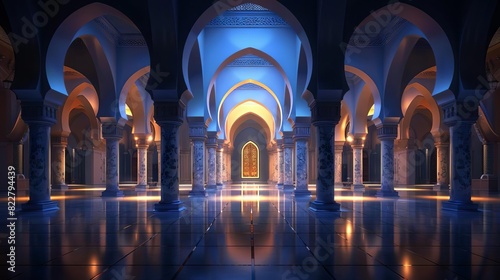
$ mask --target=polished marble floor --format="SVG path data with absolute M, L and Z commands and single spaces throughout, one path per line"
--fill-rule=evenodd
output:
M 424 188 L 398 189 L 400 197 L 396 199 L 372 197 L 346 190 L 336 190 L 336 201 L 341 204 L 342 212 L 334 214 L 310 212 L 306 206 L 311 198 L 296 198 L 269 185 L 244 184 L 227 186 L 223 189 L 208 193 L 208 198 L 189 198 L 186 191 L 181 191 L 181 198 L 187 209 L 180 213 L 159 213 L 153 211 L 153 206 L 159 199 L 159 190 L 140 193 L 126 189 L 124 198 L 100 198 L 101 190 L 77 188 L 62 192 L 53 192 L 53 199 L 59 202 L 60 210 L 52 213 L 17 213 L 16 244 L 16 273 L 7 271 L 7 231 L 5 225 L 1 227 L 1 279 L 268 279 L 498 279 L 500 272 L 500 198 L 498 194 L 474 193 L 473 200 L 479 204 L 480 211 L 475 213 L 458 213 L 441 211 L 441 203 L 448 198 L 447 193 L 438 193 Z M 6 211 L 1 211 L 0 218 L 6 222 Z M 18 204 L 28 199 L 18 194 Z

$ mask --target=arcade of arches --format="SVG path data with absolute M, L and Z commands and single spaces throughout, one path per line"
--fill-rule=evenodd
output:
M 447 198 L 440 205 L 440 210 L 475 211 L 483 207 L 471 198 L 474 191 L 493 193 L 499 190 L 500 162 L 500 90 L 497 86 L 500 78 L 500 6 L 496 1 L 447 3 L 436 1 L 315 1 L 275 0 L 203 1 L 73 1 L 51 0 L 0 4 L 0 89 L 2 170 L 15 166 L 18 189 L 27 191 L 28 201 L 18 205 L 21 211 L 58 210 L 60 206 L 53 196 L 77 188 L 100 190 L 101 197 L 126 197 L 153 190 L 160 193 L 150 211 L 184 211 L 188 197 L 206 197 L 209 191 L 219 191 L 237 184 L 268 184 L 279 191 L 290 192 L 296 197 L 312 197 L 307 209 L 314 211 L 340 211 L 338 189 L 380 198 L 399 198 L 403 190 L 414 188 L 435 191 Z M 180 195 L 180 189 L 188 189 L 188 196 Z
M 58 12 L 44 28 L 37 27 L 39 18 L 26 16 L 34 21 L 22 25 L 15 20 L 28 11 L 17 7 L 4 7 L 9 20 L 2 23 L 1 75 L 3 107 L 2 146 L 7 159 L 2 165 L 13 164 L 26 179 L 19 182 L 30 186 L 30 201 L 25 208 L 57 207 L 51 202 L 48 190 L 65 189 L 74 184 L 107 187 L 102 196 L 122 196 L 119 184 L 135 184 L 138 190 L 162 186 L 166 190 L 178 192 L 178 183 L 192 185 L 192 195 L 204 194 L 206 188 L 216 188 L 226 183 L 256 180 L 310 195 L 309 185 L 316 185 L 317 203 L 336 205 L 331 194 L 334 186 L 349 186 L 362 191 L 366 184 L 380 184 L 379 196 L 397 196 L 394 186 L 433 184 L 437 190 L 451 190 L 450 202 L 470 207 L 470 189 L 498 190 L 499 162 L 499 112 L 495 112 L 499 37 L 495 20 L 485 21 L 484 25 L 457 29 L 453 23 L 429 16 L 441 7 L 417 7 L 399 2 L 376 8 L 375 4 L 365 8 L 374 11 L 363 18 L 363 8 L 341 24 L 312 9 L 300 10 L 300 5 L 263 1 L 240 1 L 239 6 L 219 1 L 212 6 L 186 7 L 177 30 L 173 21 L 150 12 L 154 28 L 136 19 L 137 15 L 129 5 L 112 6 L 98 3 L 68 4 L 48 1 L 47 7 L 39 6 L 41 13 Z M 242 146 L 252 140 L 258 151 L 255 175 L 247 175 Z M 456 34 L 466 34 L 473 27 L 482 39 L 456 40 Z M 174 42 L 156 39 L 160 32 L 176 34 Z M 179 200 L 175 196 L 163 197 L 159 207 Z M 320 3 L 332 12 L 343 8 L 332 4 Z M 326 24 L 310 25 L 309 18 L 324 20 Z M 335 34 L 328 34 L 328 26 L 345 26 L 335 29 Z M 176 13 L 167 5 L 162 12 Z M 40 31 L 27 39 L 31 29 Z M 355 32 L 348 32 L 350 26 L 356 27 Z

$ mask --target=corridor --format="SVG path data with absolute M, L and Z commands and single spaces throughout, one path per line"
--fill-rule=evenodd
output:
M 125 198 L 101 198 L 99 189 L 72 188 L 64 192 L 53 193 L 52 198 L 59 202 L 60 211 L 49 213 L 18 213 L 17 264 L 14 279 L 403 279 L 494 279 L 500 272 L 500 239 L 494 237 L 500 234 L 500 196 L 484 193 L 473 193 L 473 200 L 479 204 L 480 211 L 475 213 L 456 213 L 441 210 L 441 202 L 448 199 L 448 194 L 424 189 L 398 189 L 400 198 L 378 198 L 369 196 L 370 187 L 364 192 L 336 189 L 335 198 L 341 205 L 341 213 L 318 213 L 306 209 L 310 198 L 293 198 L 293 192 L 287 193 L 270 185 L 241 184 L 225 186 L 222 190 L 207 192 L 207 198 L 188 197 L 189 188 L 181 186 L 181 198 L 187 210 L 179 213 L 155 212 L 153 204 L 159 200 L 159 190 L 137 191 L 124 188 Z M 1 255 L 2 266 L 6 266 L 6 255 Z M 29 198 L 19 194 L 18 198 L 21 202 Z M 0 218 L 5 219 L 3 211 Z

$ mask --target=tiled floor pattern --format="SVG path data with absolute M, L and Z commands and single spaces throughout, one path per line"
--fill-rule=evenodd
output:
M 208 193 L 208 198 L 190 198 L 182 191 L 181 199 L 188 209 L 180 213 L 159 213 L 153 211 L 153 205 L 160 200 L 158 190 L 145 192 L 126 191 L 126 198 L 100 198 L 100 190 L 74 189 L 53 194 L 61 209 L 52 213 L 18 213 L 16 237 L 16 273 L 7 272 L 6 239 L 2 237 L 0 261 L 1 267 L 0 279 L 205 279 L 449 279 L 497 279 L 500 275 L 500 196 L 495 194 L 474 194 L 473 200 L 479 203 L 480 212 L 474 213 L 454 213 L 441 210 L 441 202 L 447 199 L 447 194 L 418 189 L 400 190 L 400 198 L 394 199 L 370 197 L 347 190 L 336 190 L 336 201 L 342 205 L 342 213 L 312 213 L 307 207 L 310 197 L 298 198 L 268 185 L 231 185 L 221 190 Z M 2 226 L 0 234 L 6 238 L 7 230 Z M 2 211 L 0 218 L 6 220 L 6 211 Z

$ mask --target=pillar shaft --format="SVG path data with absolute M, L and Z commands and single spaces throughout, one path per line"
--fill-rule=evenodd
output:
M 55 123 L 56 115 L 56 107 L 54 106 L 42 103 L 21 103 L 22 107 L 22 118 L 29 127 L 29 151 L 30 155 L 29 166 L 29 201 L 21 206 L 22 211 L 46 211 L 59 209 L 57 202 L 52 201 L 50 195 L 50 184 L 49 180 L 50 176 L 49 172 L 50 168 L 49 156 L 50 146 L 50 127 Z
M 450 176 L 449 175 L 449 149 L 450 151 L 449 142 L 449 134 L 444 134 L 440 136 L 435 136 L 435 144 L 437 160 L 437 181 L 436 185 L 434 189 L 439 191 L 440 190 L 448 190 L 450 181 L 449 180 Z
M 102 194 L 103 197 L 118 197 L 123 196 L 123 192 L 119 188 L 119 177 L 118 173 L 119 163 L 119 141 L 123 134 L 123 127 L 116 122 L 102 122 L 102 135 L 106 142 L 106 190 Z
M 295 187 L 295 196 L 311 195 L 311 193 L 308 189 L 308 142 L 310 135 L 310 118 L 304 117 L 296 117 L 295 122 L 293 128 L 293 137 L 295 144 L 295 176 L 296 180 Z
M 334 171 L 334 185 L 337 187 L 343 187 L 342 178 L 342 155 L 344 146 L 344 142 L 336 142 L 334 147 L 335 151 L 335 156 L 334 160 L 335 164 Z
M 136 139 L 137 151 L 137 184 L 136 189 L 141 190 L 145 190 L 147 187 L 147 173 L 148 175 L 147 162 L 148 162 L 147 153 L 148 146 L 146 138 L 140 138 Z
M 450 200 L 442 204 L 444 210 L 464 210 L 477 211 L 477 204 L 472 203 L 471 198 L 471 152 L 470 148 L 471 142 L 471 131 L 473 123 L 472 121 L 458 121 L 451 125 L 450 126 Z
M 381 142 L 381 189 L 378 191 L 377 196 L 390 197 L 397 197 L 398 193 L 394 189 L 394 141 L 397 135 L 397 124 L 392 123 L 390 124 L 381 124 L 377 126 L 378 136 Z
M 278 142 L 277 154 L 278 152 L 278 180 L 277 187 L 279 188 L 283 188 L 284 180 L 284 154 L 283 149 L 280 142 L 279 144 Z
M 317 149 L 317 167 L 316 196 L 316 200 L 310 204 L 310 209 L 316 211 L 336 211 L 340 210 L 340 205 L 334 201 L 334 168 L 335 164 L 333 138 L 334 139 L 334 123 L 324 122 L 326 123 L 319 123 L 313 124 L 316 126 L 317 138 L 316 136 L 317 141 L 316 145 Z
M 363 180 L 363 154 L 364 138 L 360 137 L 355 137 L 352 142 L 351 146 L 353 150 L 353 188 L 356 189 L 364 189 Z
M 284 132 L 283 139 L 284 162 L 283 169 L 284 167 L 284 173 L 283 171 L 284 176 L 283 189 L 286 190 L 293 190 L 294 186 L 293 185 L 293 164 L 292 166 L 293 158 L 293 151 L 294 145 L 293 140 L 291 137 L 291 132 Z
M 52 163 L 51 167 L 52 173 L 52 189 L 66 190 L 68 187 L 65 182 L 65 151 L 67 144 L 67 139 L 64 135 L 59 137 L 52 137 L 52 159 L 51 157 Z
M 163 212 L 166 211 L 183 211 L 185 208 L 179 198 L 179 156 L 178 151 L 179 147 L 178 142 L 178 131 L 185 113 L 185 104 L 182 102 L 175 102 L 154 102 L 154 119 L 160 127 L 161 135 L 161 166 L 158 167 L 161 171 L 161 196 L 160 201 L 154 205 L 155 211 Z
M 222 143 L 218 143 L 217 149 L 216 152 L 216 185 L 220 187 L 221 186 L 223 185 L 223 150 Z
M 485 179 L 492 178 L 496 177 L 494 173 L 494 160 L 495 144 L 491 142 L 487 142 L 483 144 L 483 174 L 480 179 Z
M 216 174 L 217 170 L 216 171 L 217 151 L 217 138 L 216 133 L 212 132 L 209 132 L 209 138 L 207 139 L 207 143 L 206 147 L 207 151 L 207 176 L 207 183 L 206 188 L 209 189 L 216 189 L 217 178 Z
M 179 199 L 179 189 L 178 166 L 178 162 L 179 158 L 178 153 L 178 129 L 181 123 L 173 122 L 160 122 L 161 132 L 161 199 L 159 203 L 155 204 L 155 211 L 181 211 L 185 209 Z
M 192 192 L 193 194 L 198 192 L 200 193 L 204 193 L 204 152 L 205 154 L 204 140 L 200 139 L 192 139 L 192 148 L 193 170 L 193 175 Z
M 156 142 L 157 156 L 158 163 L 157 164 L 157 169 L 158 173 L 157 177 L 158 177 L 157 183 L 157 187 L 161 187 L 161 160 L 161 140 Z M 160 133 L 161 135 L 161 130 Z

